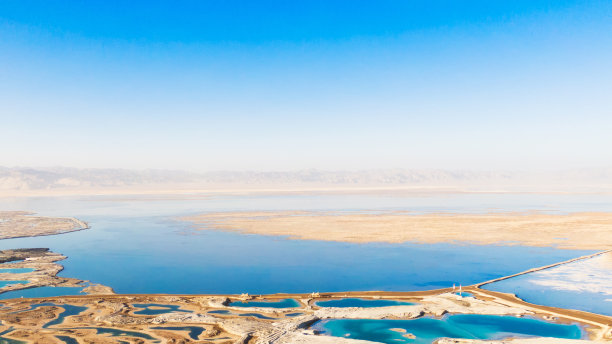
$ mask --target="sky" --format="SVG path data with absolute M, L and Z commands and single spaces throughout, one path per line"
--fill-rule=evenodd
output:
M 211 170 L 295 170 L 308 168 L 342 170 L 386 168 L 504 170 L 537 170 L 612 166 L 612 2 L 551 0 L 465 1 L 418 0 L 390 1 L 298 1 L 153 1 L 50 1 L 0 0 L 0 166 L 62 166 L 100 168 Z

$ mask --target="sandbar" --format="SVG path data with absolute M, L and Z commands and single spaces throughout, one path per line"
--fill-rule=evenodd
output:
M 548 246 L 565 249 L 606 250 L 612 248 L 612 213 L 604 212 L 587 212 L 563 214 L 550 214 L 537 212 L 487 213 L 483 214 L 443 213 L 420 214 L 402 211 L 386 212 L 359 213 L 341 212 L 264 211 L 260 212 L 235 212 L 207 213 L 181 218 L 181 220 L 193 223 L 198 230 L 227 230 L 262 235 L 285 236 L 290 239 L 317 240 L 359 243 L 377 242 L 396 243 L 410 242 L 419 243 L 465 243 L 481 245 L 519 245 L 544 247 Z

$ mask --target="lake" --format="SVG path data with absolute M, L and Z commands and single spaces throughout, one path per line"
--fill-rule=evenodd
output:
M 178 197 L 122 197 L 116 196 L 0 199 L 0 208 L 4 210 L 31 210 L 47 216 L 74 216 L 90 223 L 91 229 L 54 236 L 0 240 L 0 249 L 35 247 L 45 247 L 68 256 L 67 260 L 60 262 L 66 267 L 59 275 L 88 280 L 110 286 L 118 293 L 166 293 L 187 294 L 210 293 L 239 293 L 262 294 L 282 292 L 298 293 L 371 290 L 404 291 L 449 287 L 455 284 L 467 285 L 586 254 L 592 251 L 514 246 L 482 246 L 459 244 L 366 244 L 289 240 L 281 237 L 250 235 L 218 231 L 198 231 L 175 218 L 202 212 L 275 210 L 379 211 L 404 210 L 424 213 L 441 211 L 460 212 L 512 211 L 537 209 L 547 212 L 566 212 L 588 210 L 612 211 L 612 196 L 592 195 L 587 196 L 492 194 L 436 195 L 348 195 L 210 196 L 185 199 Z

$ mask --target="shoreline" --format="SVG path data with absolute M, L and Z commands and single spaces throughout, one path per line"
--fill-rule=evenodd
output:
M 79 305 L 91 309 L 108 305 L 123 305 L 116 314 L 114 310 L 102 317 L 108 326 L 122 328 L 130 323 L 129 317 L 122 309 L 142 303 L 175 305 L 191 308 L 195 311 L 225 309 L 235 316 L 217 318 L 207 314 L 168 313 L 158 316 L 160 324 L 215 326 L 224 330 L 220 333 L 228 333 L 239 337 L 235 343 L 265 343 L 257 339 L 268 334 L 280 340 L 269 343 L 291 343 L 296 342 L 313 343 L 334 342 L 336 337 L 316 336 L 299 332 L 300 327 L 323 319 L 414 319 L 429 315 L 439 318 L 445 314 L 469 314 L 531 316 L 545 321 L 562 324 L 579 323 L 591 341 L 612 341 L 612 317 L 583 311 L 540 305 L 527 302 L 512 294 L 486 290 L 479 287 L 496 280 L 491 280 L 463 287 L 462 291 L 474 295 L 462 297 L 454 294 L 457 290 L 450 288 L 415 291 L 388 292 L 384 291 L 358 291 L 307 293 L 279 293 L 263 295 L 211 294 L 97 294 L 28 298 L 2 299 L 2 304 L 10 309 L 19 305 L 33 305 L 42 303 Z M 340 298 L 364 298 L 376 300 L 397 300 L 414 302 L 415 306 L 394 306 L 367 308 L 322 308 L 315 305 L 317 301 Z M 231 307 L 230 300 L 274 301 L 287 298 L 296 299 L 301 307 L 288 309 Z M 501 280 L 597 256 L 610 251 L 608 250 L 529 270 L 497 279 Z M 246 321 L 234 312 L 246 312 L 269 317 L 275 314 L 275 320 L 280 314 L 284 328 L 270 327 L 270 320 L 252 319 Z M 302 316 L 287 318 L 286 312 L 301 312 Z M 158 333 L 147 329 L 138 329 L 145 333 Z M 359 343 L 347 339 L 346 343 Z
M 27 211 L 0 211 L 0 230 L 3 230 L 0 234 L 0 240 L 32 237 L 57 235 L 89 229 L 90 227 L 88 223 L 73 217 L 36 216 L 36 213 Z

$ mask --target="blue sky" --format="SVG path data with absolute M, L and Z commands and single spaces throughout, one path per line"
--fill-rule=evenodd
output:
M 245 169 L 256 170 L 406 168 L 485 169 L 537 169 L 612 166 L 612 10 L 611 1 L 255 1 L 4 1 L 0 4 L 0 166 L 56 166 L 188 169 L 192 170 Z

